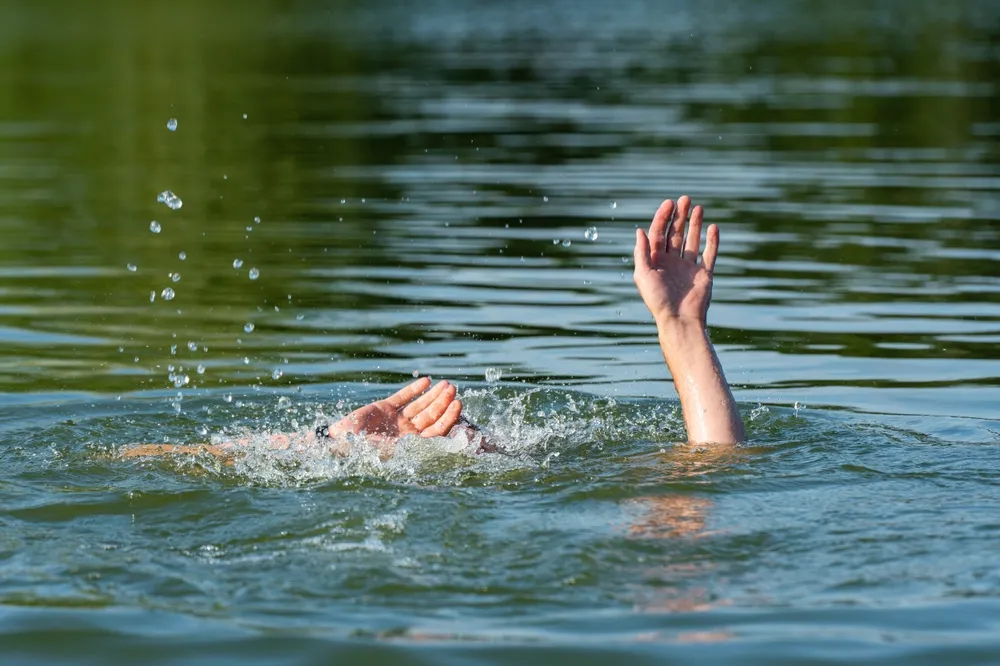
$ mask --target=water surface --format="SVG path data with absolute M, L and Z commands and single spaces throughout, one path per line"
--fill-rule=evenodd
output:
M 326 663 L 330 658 L 377 663 L 655 663 L 701 660 L 747 663 L 993 663 L 1000 654 L 998 383 L 1000 327 L 1000 93 L 1000 15 L 991 3 L 656 2 L 616 3 L 534 2 L 326 3 L 246 2 L 21 6 L 0 9 L 0 650 L 6 663 Z M 679 405 L 656 346 L 655 330 L 631 283 L 631 240 L 664 197 L 691 194 L 723 230 L 710 325 L 752 439 L 734 451 L 685 446 Z M 360 447 L 348 458 L 270 452 L 259 442 L 231 466 L 210 458 L 122 459 L 122 447 L 144 441 L 190 442 L 309 427 L 395 389 L 418 371 L 459 383 L 470 416 L 502 443 L 506 453 L 476 456 L 453 442 L 410 442 L 389 462 Z M 166 189 L 183 199 L 175 211 L 156 200 Z

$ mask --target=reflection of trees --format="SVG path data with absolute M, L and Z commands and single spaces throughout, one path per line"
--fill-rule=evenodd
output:
M 639 161 L 692 156 L 695 175 L 733 166 L 761 173 L 764 193 L 727 199 L 723 177 L 716 203 L 740 212 L 733 224 L 770 238 L 727 256 L 751 260 L 735 277 L 809 280 L 806 289 L 834 301 L 947 303 L 957 283 L 993 274 L 995 259 L 915 252 L 918 241 L 945 248 L 1000 249 L 1000 232 L 983 220 L 995 192 L 1000 63 L 990 49 L 999 39 L 995 10 L 970 2 L 837 5 L 811 0 L 790 11 L 784 2 L 690 3 L 677 9 L 706 32 L 704 40 L 659 30 L 667 20 L 657 2 L 636 3 L 624 19 L 595 3 L 569 3 L 575 20 L 564 28 L 515 17 L 540 10 L 531 3 L 485 4 L 450 15 L 448 2 L 424 10 L 466 26 L 428 37 L 409 24 L 414 17 L 404 3 L 232 2 L 63 2 L 5 7 L 0 25 L 0 122 L 18 130 L 0 138 L 0 226 L 5 236 L 0 261 L 11 267 L 99 267 L 111 271 L 70 278 L 59 272 L 4 281 L 7 311 L 0 325 L 124 341 L 147 362 L 163 361 L 173 332 L 192 330 L 219 354 L 242 358 L 234 342 L 242 318 L 263 318 L 292 294 L 296 305 L 317 306 L 346 320 L 368 311 L 409 308 L 408 278 L 391 276 L 383 294 L 308 271 L 308 267 L 427 268 L 429 259 L 408 257 L 371 234 L 409 246 L 405 223 L 442 214 L 487 232 L 522 217 L 526 228 L 543 229 L 582 223 L 573 208 L 538 208 L 538 178 L 566 166 L 585 178 Z M 801 355 L 805 344 L 838 345 L 842 355 L 923 356 L 925 350 L 884 349 L 879 342 L 929 344 L 936 356 L 985 358 L 989 346 L 964 340 L 938 345 L 934 336 L 719 330 L 715 340 Z M 379 346 L 424 337 L 417 323 L 386 328 L 361 321 L 337 328 L 339 350 L 370 360 L 388 353 Z M 95 389 L 94 367 L 121 363 L 102 346 L 56 344 L 42 353 L 56 365 L 86 364 L 68 384 Z M 399 172 L 456 159 L 479 168 L 477 178 L 401 183 Z M 959 206 L 978 215 L 923 223 L 884 217 L 885 207 Z M 498 242 L 512 256 L 539 256 L 537 237 L 508 235 Z M 183 274 L 175 303 L 148 305 L 149 290 L 161 291 L 172 270 Z M 891 280 L 893 290 L 853 290 L 859 271 Z M 181 194 L 186 206 L 175 213 L 153 203 L 157 192 L 169 188 Z M 235 257 L 262 268 L 265 279 L 252 283 L 230 267 Z M 577 250 L 544 248 L 555 266 L 579 266 Z M 272 328 L 294 339 L 300 330 L 282 314 L 268 314 Z M 791 262 L 856 268 L 853 272 L 804 273 Z M 960 294 L 967 303 L 997 303 L 996 289 Z M 487 253 L 487 246 L 465 242 L 451 257 Z M 911 287 L 933 280 L 943 293 L 913 295 Z M 869 232 L 900 241 L 892 246 L 865 242 Z M 306 341 L 297 350 L 319 356 L 321 343 Z M 571 194 L 603 180 L 562 184 Z M 146 229 L 153 217 L 165 224 L 155 239 Z M 649 185 L 618 183 L 624 197 Z M 400 210 L 389 206 L 403 196 L 420 200 Z M 176 134 L 163 127 L 171 115 L 181 120 Z M 128 260 L 141 266 L 133 277 L 121 271 Z M 255 214 L 265 223 L 245 232 Z M 114 390 L 135 386 L 119 378 Z
M 156 360 L 178 362 L 167 350 L 192 338 L 211 347 L 215 362 L 229 357 L 236 368 L 242 355 L 255 353 L 236 344 L 245 320 L 266 318 L 275 306 L 315 304 L 356 310 L 379 305 L 377 300 L 301 285 L 289 268 L 320 261 L 337 266 L 385 264 L 384 247 L 371 241 L 377 214 L 357 205 L 359 197 L 394 200 L 400 195 L 377 179 L 328 181 L 321 171 L 333 164 L 392 163 L 399 155 L 361 134 L 317 140 L 326 128 L 358 118 L 384 117 L 378 94 L 358 84 L 330 94 L 324 86 L 368 66 L 340 40 L 304 39 L 297 32 L 271 32 L 279 3 L 136 3 L 123 0 L 107 3 L 18 4 L 5 9 L 0 44 L 0 123 L 16 130 L 0 138 L 0 171 L 14 174 L 14 187 L 0 191 L 0 222 L 7 240 L 0 249 L 3 266 L 44 267 L 36 276 L 27 271 L 5 295 L 4 325 L 24 330 L 69 333 L 109 343 L 61 344 L 28 353 L 47 357 L 47 373 L 20 380 L 25 388 L 49 385 L 56 370 L 61 388 L 76 384 L 94 391 L 102 381 L 111 383 L 107 390 L 135 389 L 135 382 L 94 375 L 95 368 L 120 365 L 126 373 L 150 368 Z M 182 210 L 172 211 L 155 202 L 157 192 L 171 188 L 185 201 Z M 177 300 L 149 304 L 149 292 L 174 287 Z M 26 352 L 14 345 L 3 351 L 13 369 Z M 250 266 L 261 267 L 262 278 L 254 283 L 246 278 Z M 150 219 L 160 220 L 164 231 L 155 237 L 148 229 Z M 294 315 L 270 314 L 276 328 Z M 169 117 L 180 119 L 176 133 L 165 129 Z M 334 196 L 352 201 L 334 212 Z M 241 272 L 231 266 L 237 256 L 245 261 Z M 136 274 L 125 272 L 126 262 L 140 266 Z M 166 275 L 175 271 L 183 277 L 175 285 Z M 123 341 L 127 352 L 109 353 Z M 69 267 L 84 267 L 75 280 Z

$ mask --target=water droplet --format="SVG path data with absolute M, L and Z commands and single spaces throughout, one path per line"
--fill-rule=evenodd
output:
M 612 209 L 616 209 L 617 207 L 617 202 L 613 201 L 612 203 L 611 201 L 610 208 Z
M 243 362 L 245 365 L 249 365 L 250 361 L 248 357 L 244 357 Z
M 205 373 L 206 368 L 203 364 L 199 364 L 196 368 L 196 372 L 200 375 Z
M 182 251 L 181 251 L 178 256 L 178 258 L 182 261 L 186 260 L 187 257 L 186 252 Z
M 488 383 L 495 383 L 499 382 L 502 377 L 502 369 L 494 367 L 490 367 L 485 370 L 485 378 Z
M 304 314 L 300 314 L 302 313 L 296 315 L 296 319 L 297 321 L 301 321 L 304 320 Z
M 181 208 L 183 204 L 182 200 L 170 190 L 166 190 L 158 195 L 157 201 L 166 205 L 173 210 L 176 210 Z
M 258 224 L 261 222 L 261 218 L 259 216 L 255 216 L 253 219 L 254 223 Z
M 625 256 L 623 256 L 621 257 L 621 261 L 624 265 L 625 264 L 629 263 L 629 257 Z
M 592 242 L 598 240 L 599 235 L 596 227 L 592 226 L 586 230 L 584 235 L 586 239 Z
M 411 376 L 415 378 L 419 377 L 419 371 L 417 370 L 413 370 L 411 374 L 413 375 Z
M 250 280 L 256 280 L 259 276 L 260 272 L 259 271 L 256 267 L 252 268 L 251 268 L 248 275 Z
M 149 228 L 152 233 L 157 234 L 161 232 L 161 225 L 155 220 L 150 222 Z
M 233 264 L 232 264 L 234 269 L 238 269 L 242 267 L 243 263 L 242 259 L 236 258 L 238 259 L 234 259 Z
M 189 341 L 187 344 L 188 349 L 193 352 L 197 352 L 198 345 L 197 343 L 193 341 Z
M 422 338 L 418 338 L 416 342 L 417 342 L 418 345 L 422 345 L 424 344 L 424 340 Z
M 543 196 L 543 202 L 547 203 L 549 200 L 550 199 L 546 196 Z
M 137 266 L 133 263 L 128 263 L 127 265 L 127 269 L 131 272 L 136 272 L 137 270 Z
M 164 289 L 161 293 L 161 297 L 165 300 L 170 301 L 176 296 L 174 290 L 168 287 Z
M 151 303 L 155 301 L 156 293 L 155 291 L 151 291 L 150 294 L 150 299 L 149 299 Z
M 273 377 L 271 378 L 276 380 L 281 378 L 283 374 L 282 370 L 280 368 L 276 368 L 272 371 L 271 376 Z
M 248 118 L 248 114 L 243 112 L 242 117 L 244 120 Z
M 180 281 L 181 277 L 182 276 L 178 273 L 172 273 L 170 276 L 171 280 L 175 283 Z
M 178 121 L 174 118 L 170 118 L 167 122 L 167 129 L 172 132 L 176 131 L 178 125 Z
M 569 247 L 572 245 L 572 241 L 568 239 L 564 239 L 561 243 L 563 247 Z
M 556 238 L 552 240 L 552 244 L 554 245 L 558 245 L 560 242 L 561 241 L 557 238 Z
M 254 331 L 255 327 L 254 323 L 250 322 L 247 322 L 244 327 L 244 330 L 246 333 L 250 333 Z
M 225 394 L 223 397 L 224 402 L 228 403 L 232 403 L 233 398 L 232 394 Z
M 246 230 L 248 233 L 252 231 L 253 227 L 252 226 L 248 226 L 247 225 Z

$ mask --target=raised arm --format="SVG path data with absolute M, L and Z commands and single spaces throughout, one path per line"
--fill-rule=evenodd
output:
M 719 245 L 719 231 L 715 224 L 708 227 L 704 253 L 698 263 L 703 212 L 700 206 L 691 207 L 690 198 L 682 195 L 676 205 L 670 200 L 664 201 L 656 212 L 648 233 L 637 228 L 634 256 L 634 279 L 640 294 L 655 319 L 661 349 L 679 395 L 690 442 L 732 444 L 745 440 L 744 426 L 721 366 L 708 336 L 706 318 L 711 298 L 713 271 Z

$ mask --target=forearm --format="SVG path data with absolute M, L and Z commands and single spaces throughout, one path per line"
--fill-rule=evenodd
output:
M 661 349 L 679 395 L 688 436 L 689 442 L 731 444 L 745 440 L 744 426 L 736 404 L 704 325 L 696 321 L 664 318 L 656 318 Z

